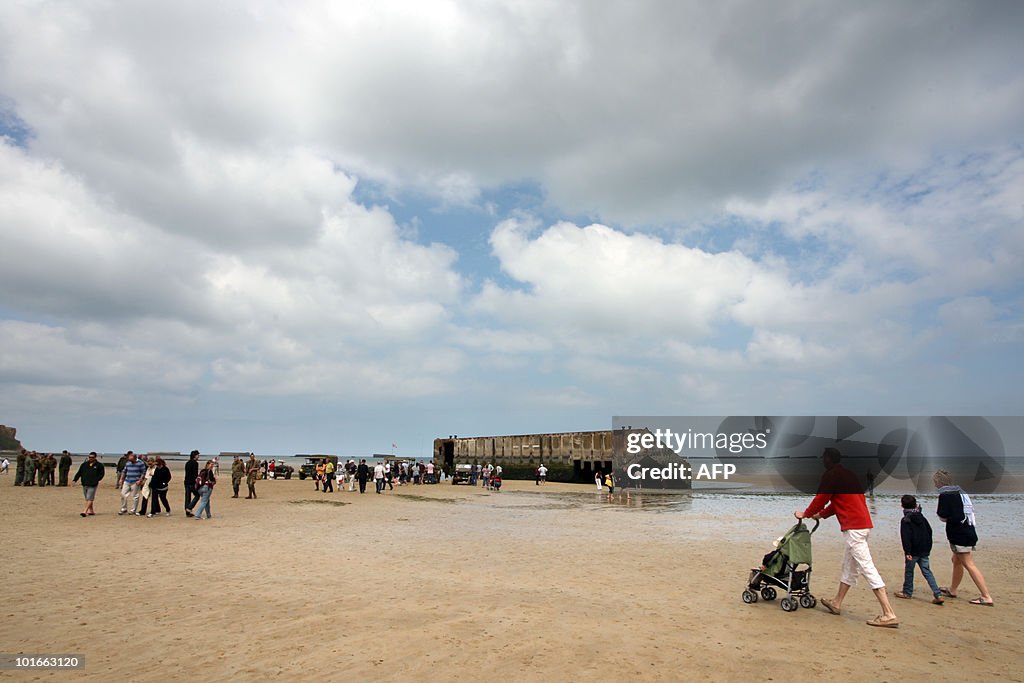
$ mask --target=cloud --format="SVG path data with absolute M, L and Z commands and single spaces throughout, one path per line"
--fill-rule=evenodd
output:
M 33 148 L 62 156 L 75 172 L 86 171 L 115 193 L 142 185 L 137 201 L 158 212 L 168 169 L 187 177 L 189 155 L 210 145 L 243 156 L 247 150 L 311 148 L 357 175 L 399 187 L 415 187 L 448 202 L 474 201 L 481 189 L 528 177 L 543 183 L 550 202 L 568 214 L 597 215 L 610 224 L 677 220 L 678 214 L 717 208 L 731 197 L 763 198 L 821 166 L 854 169 L 866 163 L 913 167 L 936 151 L 983 147 L 1020 137 L 1024 90 L 1018 64 L 1024 52 L 1013 29 L 1024 17 L 1017 4 L 936 3 L 923 10 L 889 3 L 832 4 L 726 2 L 710 8 L 655 1 L 623 9 L 591 2 L 467 4 L 435 2 L 384 2 L 360 8 L 313 4 L 182 5 L 109 7 L 52 3 L 7 6 L 3 12 L 5 57 L 0 63 L 0 86 L 37 134 Z

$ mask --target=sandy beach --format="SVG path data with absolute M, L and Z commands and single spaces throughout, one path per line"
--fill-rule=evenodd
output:
M 696 494 L 691 503 L 663 505 L 656 499 L 619 496 L 610 502 L 589 486 L 507 481 L 501 493 L 450 485 L 398 487 L 386 495 L 315 492 L 310 481 L 260 481 L 257 500 L 231 499 L 229 478 L 223 475 L 212 500 L 214 520 L 196 522 L 181 515 L 181 481 L 177 473 L 170 494 L 173 518 L 117 517 L 118 497 L 108 478 L 96 499 L 97 517 L 81 519 L 81 488 L 14 488 L 13 475 L 0 481 L 0 513 L 4 522 L 4 609 L 0 627 L 0 652 L 84 655 L 85 670 L 69 672 L 5 672 L 2 676 L 19 680 L 354 680 L 681 680 L 902 680 L 1022 679 L 1020 643 L 1024 637 L 1024 597 L 1016 570 L 1024 553 L 1024 537 L 1013 530 L 986 541 L 976 556 L 997 601 L 995 608 L 970 606 L 975 587 L 967 579 L 957 600 L 935 607 L 919 574 L 913 601 L 893 601 L 902 622 L 900 629 L 873 629 L 863 623 L 879 611 L 866 586 L 853 588 L 840 617 L 817 609 L 783 613 L 776 602 L 745 605 L 739 600 L 747 572 L 793 520 L 780 514 L 802 498 L 746 505 L 708 503 Z M 902 587 L 903 560 L 889 500 L 878 503 L 872 551 L 890 590 Z M 828 519 L 814 537 L 813 592 L 820 597 L 833 595 L 842 549 L 837 523 Z M 949 563 L 940 526 L 930 513 L 937 539 L 931 562 L 941 585 L 949 582 Z

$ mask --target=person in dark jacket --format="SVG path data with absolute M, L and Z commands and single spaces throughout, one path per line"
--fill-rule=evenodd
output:
M 909 599 L 913 596 L 913 583 L 915 567 L 919 567 L 933 594 L 933 604 L 942 605 L 944 601 L 939 587 L 930 568 L 929 558 L 933 543 L 932 530 L 928 521 L 923 515 L 915 497 L 911 495 L 904 495 L 901 500 L 903 515 L 900 524 L 900 532 L 903 550 L 905 555 L 905 570 L 903 590 L 895 593 L 896 598 Z
M 357 477 L 359 485 L 359 493 L 365 493 L 366 485 L 369 475 L 369 469 L 364 458 L 362 459 L 357 469 Z
M 80 515 L 82 517 L 90 516 L 95 514 L 93 507 L 96 490 L 105 474 L 105 466 L 98 461 L 97 452 L 91 452 L 86 459 L 80 466 L 73 480 L 75 482 L 81 482 L 86 503 L 84 508 Z
M 171 472 L 163 459 L 157 456 L 155 469 L 149 484 L 150 490 L 150 513 L 146 516 L 150 518 L 159 513 L 161 502 L 167 516 L 171 516 L 171 511 L 167 498 L 167 494 L 171 477 Z
M 70 469 L 72 465 L 72 458 L 68 451 L 64 450 L 59 461 L 59 486 L 67 488 Z
M 946 533 L 952 553 L 953 570 L 950 585 L 940 589 L 943 595 L 954 598 L 958 597 L 957 590 L 966 569 L 982 595 L 970 601 L 971 605 L 993 606 L 994 602 L 980 569 L 974 563 L 973 552 L 978 542 L 973 504 L 967 493 L 953 483 L 950 473 L 945 470 L 938 470 L 933 476 L 933 482 L 939 492 L 937 516 L 946 523 Z
M 184 504 L 186 517 L 193 517 L 192 509 L 198 500 L 199 496 L 195 485 L 199 470 L 199 450 L 193 450 L 190 455 L 190 459 L 186 462 L 184 478 L 185 500 Z

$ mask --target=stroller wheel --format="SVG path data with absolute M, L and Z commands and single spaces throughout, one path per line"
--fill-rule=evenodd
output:
M 812 597 L 808 595 L 805 595 L 800 598 L 799 603 L 801 607 L 806 608 L 813 608 L 816 604 L 816 600 Z
M 797 610 L 798 606 L 797 601 L 793 599 L 787 597 L 780 600 L 780 606 L 784 611 L 788 612 L 792 612 Z
M 758 597 L 756 593 L 750 590 L 745 590 L 742 594 L 742 598 L 743 602 L 747 604 L 751 604 L 757 602 Z
M 764 600 L 769 601 L 774 600 L 777 596 L 776 590 L 771 587 L 764 587 L 761 591 L 761 596 Z

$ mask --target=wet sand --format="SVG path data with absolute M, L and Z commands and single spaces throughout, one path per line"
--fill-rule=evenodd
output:
M 1017 571 L 1024 548 L 1024 535 L 1013 529 L 986 541 L 976 556 L 998 604 L 993 608 L 970 606 L 974 584 L 964 583 L 961 598 L 935 607 L 919 574 L 915 600 L 894 602 L 903 626 L 893 631 L 864 625 L 879 609 L 865 585 L 853 588 L 840 617 L 817 609 L 783 613 L 777 602 L 746 605 L 739 599 L 748 570 L 793 520 L 785 514 L 804 498 L 709 499 L 701 494 L 666 504 L 653 497 L 618 496 L 610 503 L 590 486 L 506 482 L 502 493 L 451 485 L 397 487 L 392 494 L 316 493 L 309 481 L 260 481 L 258 500 L 233 499 L 225 476 L 213 497 L 214 520 L 197 522 L 182 516 L 180 478 L 171 483 L 172 518 L 118 517 L 116 492 L 108 480 L 98 496 L 95 518 L 81 519 L 81 488 L 19 489 L 0 478 L 0 513 L 4 522 L 4 609 L 0 627 L 0 652 L 84 654 L 85 671 L 5 673 L 16 680 L 265 680 L 541 680 L 818 679 L 886 681 L 972 679 L 1021 680 L 1019 644 L 1024 636 L 1024 599 Z M 903 561 L 890 500 L 877 500 L 874 557 L 891 591 L 902 587 Z M 813 592 L 820 597 L 833 594 L 842 550 L 837 524 L 826 520 L 814 538 Z M 941 584 L 949 582 L 949 566 L 940 528 L 931 514 L 937 537 L 932 563 Z

